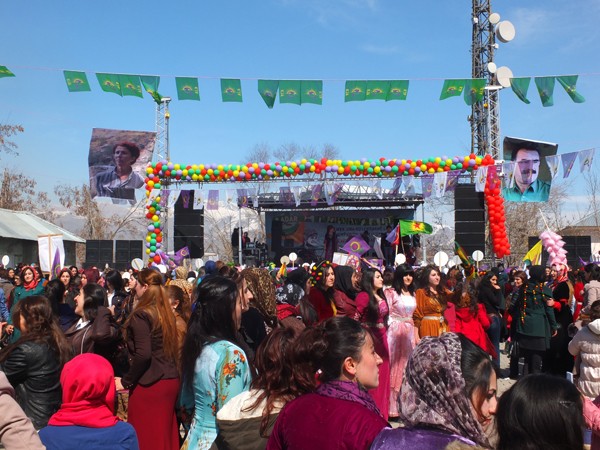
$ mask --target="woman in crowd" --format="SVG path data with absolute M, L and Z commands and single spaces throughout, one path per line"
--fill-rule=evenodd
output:
M 336 315 L 336 309 L 333 297 L 334 293 L 335 276 L 333 268 L 328 259 L 311 268 L 311 276 L 313 281 L 313 287 L 310 291 L 309 296 L 310 301 L 317 313 L 318 321 L 321 322 Z
M 232 398 L 249 388 L 250 380 L 250 371 L 246 355 L 237 342 L 237 331 L 241 326 L 242 300 L 235 282 L 221 276 L 211 276 L 202 281 L 197 290 L 196 307 L 189 322 L 182 353 L 182 388 L 180 398 L 181 407 L 190 415 L 193 410 L 193 419 L 182 449 L 209 449 L 218 434 L 216 419 L 217 412 Z
M 211 449 L 261 450 L 265 448 L 275 422 L 283 406 L 300 395 L 309 391 L 314 387 L 314 383 L 300 384 L 293 381 L 292 372 L 292 346 L 300 333 L 295 327 L 278 327 L 263 342 L 256 353 L 255 364 L 258 375 L 252 380 L 251 389 L 238 395 L 225 404 L 217 414 L 217 422 L 219 433 Z
M 336 230 L 333 225 L 328 225 L 326 231 L 324 242 L 324 259 L 330 262 L 333 258 L 333 254 L 338 251 L 338 244 Z
M 175 317 L 178 336 L 178 347 L 180 351 L 183 346 L 183 343 L 187 329 L 187 324 L 191 315 L 191 305 L 189 297 L 186 291 L 174 284 L 171 284 L 165 288 Z
M 545 450 L 584 449 L 583 432 L 585 425 L 583 415 L 582 397 L 575 386 L 565 379 L 545 374 L 528 375 L 521 379 L 499 398 L 496 422 L 499 438 L 497 450 Z
M 499 347 L 501 335 L 502 323 L 501 316 L 504 310 L 504 299 L 502 290 L 498 282 L 498 275 L 493 271 L 489 271 L 483 277 L 480 282 L 477 294 L 478 301 L 483 304 L 490 321 L 490 325 L 486 332 L 494 347 L 495 353 L 494 362 L 498 368 L 500 363 L 499 358 L 500 352 Z
M 188 296 L 188 298 L 191 298 L 193 289 L 193 284 L 188 281 L 188 271 L 184 266 L 179 266 L 174 270 L 175 278 L 168 284 L 180 287 Z
M 447 294 L 444 288 L 440 284 L 441 276 L 439 270 L 434 266 L 426 266 L 421 273 L 423 288 L 417 289 L 415 294 L 416 300 L 416 308 L 413 315 L 414 324 L 418 329 L 420 338 L 427 336 L 438 336 L 449 330 L 447 321 L 444 317 L 444 312 L 447 307 Z
M 44 291 L 44 295 L 50 302 L 54 314 L 57 319 L 59 326 L 63 332 L 67 330 L 79 319 L 72 308 L 66 303 L 65 292 L 66 287 L 60 279 L 55 279 L 49 281 L 46 285 Z
M 521 287 L 516 301 L 512 306 L 511 313 L 513 319 L 512 324 L 515 328 L 514 332 L 519 349 L 519 355 L 525 359 L 524 374 L 541 372 L 543 358 L 550 345 L 550 336 L 555 333 L 558 328 L 552 308 L 553 301 L 550 290 L 544 284 L 544 268 L 540 266 L 531 266 L 529 270 L 530 277 L 526 285 Z
M 497 386 L 495 369 L 487 354 L 464 336 L 453 333 L 446 333 L 441 336 L 424 338 L 414 350 L 408 362 L 403 383 L 398 401 L 401 422 L 405 427 L 383 430 L 373 443 L 372 449 L 379 450 L 414 447 L 423 450 L 443 449 L 449 444 L 456 441 L 486 448 L 492 448 L 485 433 L 490 429 L 496 409 L 496 392 Z
M 80 289 L 80 293 L 75 299 L 76 302 L 75 313 L 78 317 L 77 322 L 72 325 L 69 329 L 65 331 L 65 336 L 73 348 L 73 354 L 78 355 L 84 353 L 96 353 L 110 360 L 114 353 L 118 336 L 118 330 L 113 321 L 111 313 L 104 305 L 106 300 L 106 294 L 104 288 L 95 283 L 91 283 Z
M 14 312 L 15 312 L 19 302 L 23 299 L 30 296 L 39 296 L 44 294 L 44 288 L 42 280 L 39 276 L 39 273 L 30 266 L 24 266 L 20 273 L 20 279 L 22 284 L 15 287 L 13 291 L 13 297 L 10 309 L 10 313 L 8 323 L 7 331 L 11 336 L 11 342 L 16 342 L 20 336 L 20 332 L 17 324 L 13 324 L 12 319 Z
M 512 283 L 509 296 L 507 297 L 505 313 L 505 318 L 508 329 L 509 338 L 506 349 L 510 357 L 510 362 L 509 377 L 516 380 L 519 376 L 519 348 L 517 340 L 516 325 L 517 317 L 513 317 L 513 307 L 517 302 L 520 291 L 528 282 L 527 274 L 523 271 L 519 270 L 511 271 Z
M 350 317 L 354 317 L 356 310 L 356 298 L 360 289 L 360 277 L 355 269 L 349 266 L 338 265 L 334 270 L 335 279 L 333 299 L 336 309 L 337 315 Z
M 135 272 L 130 275 L 128 282 L 129 294 L 128 292 L 127 296 L 118 309 L 116 307 L 113 316 L 116 322 L 120 325 L 124 324 L 133 311 L 138 301 L 137 291 L 138 281 L 139 272 Z
M 583 308 L 589 307 L 593 302 L 600 299 L 600 267 L 596 265 L 592 265 L 591 267 L 586 266 L 585 275 L 587 282 L 584 286 L 583 303 Z
M 266 447 L 270 450 L 283 449 L 368 449 L 376 435 L 387 425 L 373 399 L 366 390 L 376 388 L 379 383 L 379 366 L 383 362 L 375 350 L 375 345 L 370 333 L 357 322 L 347 317 L 333 317 L 313 328 L 307 328 L 297 340 L 293 355 L 294 379 L 316 384 L 315 372 L 320 383 L 315 392 L 302 395 L 286 405 L 280 413 Z
M 281 326 L 294 328 L 298 332 L 305 328 L 299 308 L 300 301 L 305 297 L 304 290 L 296 284 L 292 283 L 286 283 L 286 284 L 277 288 L 275 292 L 277 316 L 278 322 Z
M 456 319 L 455 326 L 455 332 L 462 334 L 494 358 L 498 356 L 495 352 L 495 349 L 486 332 L 490 325 L 490 321 L 485 309 L 484 305 L 478 302 L 476 291 L 471 280 L 467 279 L 463 280 L 459 271 L 454 290 L 450 296 L 450 300 L 455 306 Z
M 568 334 L 568 328 L 573 322 L 573 317 L 571 311 L 571 305 L 574 289 L 568 277 L 568 267 L 562 263 L 553 265 L 556 274 L 550 287 L 554 301 L 553 306 L 555 319 L 559 326 L 556 335 L 551 338 L 549 350 L 546 353 L 543 364 L 545 372 L 565 378 L 567 371 L 572 371 L 574 362 L 573 357 L 569 354 L 568 345 L 570 338 Z
M 390 309 L 389 320 L 389 326 L 387 334 L 390 358 L 390 386 L 389 417 L 398 418 L 398 412 L 396 399 L 399 394 L 407 361 L 415 346 L 419 340 L 418 331 L 413 322 L 413 314 L 416 307 L 415 290 L 413 281 L 414 273 L 412 267 L 407 264 L 402 264 L 396 268 L 391 288 L 384 291 Z
M 69 268 L 64 267 L 59 273 L 57 279 L 59 279 L 64 286 L 65 288 L 64 294 L 66 297 L 67 293 L 71 290 L 73 276 Z
M 116 316 L 120 315 L 120 311 L 123 307 L 123 303 L 128 295 L 124 289 L 124 281 L 119 271 L 115 270 L 110 270 L 104 274 L 105 286 L 107 293 L 105 306 L 111 310 Z
M 300 268 L 288 273 L 286 280 L 286 285 L 292 284 L 301 288 L 304 294 L 298 303 L 297 307 L 303 322 L 307 326 L 317 323 L 318 319 L 317 313 L 315 309 L 312 305 L 309 298 L 312 287 L 311 277 L 309 273 L 302 268 Z
M 128 389 L 130 391 L 128 408 L 128 422 L 132 424 L 136 430 L 141 450 L 171 450 L 179 448 L 178 428 L 175 413 L 175 405 L 180 385 L 177 365 L 178 355 L 178 347 L 177 330 L 170 303 L 162 285 L 162 276 L 156 270 L 144 269 L 139 274 L 136 289 L 139 301 L 135 309 L 125 324 L 125 331 L 130 363 L 129 371 L 122 378 L 116 378 L 116 385 L 118 390 Z
M 21 331 L 21 335 L 18 341 L 0 351 L 0 368 L 6 375 L 9 381 L 15 390 L 17 401 L 26 414 L 32 421 L 36 429 L 43 428 L 52 414 L 57 410 L 61 402 L 60 371 L 71 355 L 69 346 L 56 322 L 49 301 L 43 296 L 28 296 L 17 303 L 13 318 Z
M 356 310 L 354 318 L 370 329 L 375 345 L 375 350 L 382 360 L 379 370 L 379 384 L 376 389 L 370 392 L 383 416 L 387 420 L 389 413 L 390 387 L 390 364 L 389 349 L 387 337 L 387 322 L 389 314 L 389 308 L 383 290 L 383 277 L 381 271 L 370 268 L 363 271 L 361 282 L 362 291 L 356 297 Z
M 252 294 L 248 310 L 243 313 L 241 322 L 246 336 L 251 339 L 246 342 L 252 349 L 255 352 L 268 333 L 277 325 L 277 315 L 275 295 L 275 286 L 272 279 L 266 270 L 257 268 L 249 268 L 243 270 L 241 275 L 246 283 L 248 289 Z
M 88 353 L 84 353 L 76 357 L 64 366 L 60 379 L 62 387 L 62 404 L 60 409 L 49 419 L 48 426 L 39 431 L 40 438 L 48 450 L 102 450 L 107 448 L 117 450 L 138 450 L 138 439 L 131 424 L 119 421 L 115 414 L 115 402 L 114 373 L 108 361 L 100 356 Z
M 568 345 L 569 353 L 579 360 L 577 386 L 582 394 L 589 398 L 594 399 L 600 395 L 600 301 L 595 301 L 589 309 L 590 321 L 587 325 L 580 329 Z

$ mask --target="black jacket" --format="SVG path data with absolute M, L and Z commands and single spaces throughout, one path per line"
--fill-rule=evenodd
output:
M 62 394 L 60 379 L 61 368 L 59 356 L 46 344 L 29 341 L 17 345 L 8 356 L 6 360 L 2 362 L 1 367 L 15 391 L 17 401 L 25 413 L 32 420 L 34 427 L 38 430 L 46 426 L 50 416 L 58 410 L 61 404 Z

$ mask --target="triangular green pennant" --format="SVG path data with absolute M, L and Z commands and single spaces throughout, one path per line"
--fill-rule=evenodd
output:
M 119 75 L 119 80 L 121 88 L 121 92 L 123 96 L 135 96 L 143 99 L 141 83 L 139 75 Z
M 92 91 L 88 81 L 86 74 L 84 72 L 72 71 L 68 71 L 63 71 L 65 80 L 68 88 L 68 92 L 77 92 Z
M 239 79 L 221 79 L 221 86 L 222 102 L 243 102 L 242 95 L 241 83 Z
M 162 100 L 162 96 L 159 94 L 158 89 L 160 81 L 160 77 L 156 76 L 140 76 L 140 80 L 142 84 L 145 91 L 148 92 L 157 104 L 160 104 Z
M 102 73 L 97 73 L 96 75 L 101 89 L 105 92 L 114 93 L 120 96 L 122 96 L 120 83 L 119 79 L 119 75 Z
M 280 80 L 279 85 L 279 95 L 280 103 L 291 103 L 299 105 L 301 104 L 301 81 L 297 80 Z
M 536 77 L 535 81 L 542 104 L 545 107 L 553 106 L 553 94 L 555 83 L 555 77 Z
M 374 80 L 370 80 L 372 81 L 367 81 L 366 87 L 366 91 L 365 100 L 386 100 L 389 90 L 390 81 Z
M 181 77 L 176 77 L 176 86 L 177 90 L 178 100 L 195 100 L 200 101 L 199 87 L 197 78 Z
M 322 96 L 323 82 L 318 80 L 312 80 L 308 81 L 301 81 L 301 104 L 308 103 L 322 105 Z
M 573 75 L 569 76 L 560 76 L 556 78 L 563 87 L 567 93 L 575 103 L 581 103 L 585 102 L 585 98 L 577 92 L 576 87 L 577 82 L 578 78 L 578 75 Z
M 385 101 L 398 100 L 406 100 L 409 86 L 409 80 L 393 80 L 389 82 L 389 90 Z
M 0 78 L 7 77 L 15 77 L 15 75 L 5 66 L 0 66 Z
M 279 84 L 279 80 L 258 80 L 258 91 L 265 103 L 269 109 L 273 108 L 277 94 Z
M 527 95 L 531 79 L 532 78 L 526 77 L 522 77 L 518 78 L 510 78 L 511 88 L 517 97 L 526 104 L 530 104 L 530 102 L 527 98 Z
M 451 80 L 445 80 L 440 96 L 440 100 L 446 99 L 450 97 L 460 96 L 464 88 L 465 82 L 467 80 L 461 79 L 453 79 Z
M 366 98 L 367 81 L 346 81 L 345 86 L 345 102 L 356 101 L 364 101 Z
M 465 80 L 464 96 L 464 100 L 466 104 L 470 106 L 474 104 L 482 101 L 484 96 L 484 90 L 486 83 L 486 79 L 482 78 L 473 79 Z

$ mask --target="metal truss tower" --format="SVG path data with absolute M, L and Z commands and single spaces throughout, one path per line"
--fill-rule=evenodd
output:
M 471 147 L 473 152 L 478 155 L 490 154 L 497 160 L 500 155 L 499 114 L 499 89 L 495 85 L 495 69 L 490 73 L 490 67 L 494 67 L 494 52 L 497 47 L 494 29 L 494 24 L 490 22 L 491 0 L 473 0 L 472 19 L 473 24 L 472 39 L 472 78 L 485 78 L 487 82 L 483 101 L 474 103 L 472 107 L 472 113 L 469 119 L 471 126 Z
M 155 161 L 165 160 L 170 160 L 169 143 L 169 123 L 170 115 L 168 107 L 171 97 L 163 97 L 160 103 L 157 103 L 156 108 L 156 121 L 155 125 L 156 135 L 156 140 L 154 153 L 155 157 Z

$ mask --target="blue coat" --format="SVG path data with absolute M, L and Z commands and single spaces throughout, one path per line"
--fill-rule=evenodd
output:
M 48 426 L 40 430 L 39 437 L 48 450 L 104 450 L 108 449 L 115 450 L 139 450 L 138 440 L 133 425 L 120 421 L 112 427 L 98 428 L 93 428 L 78 426 Z

